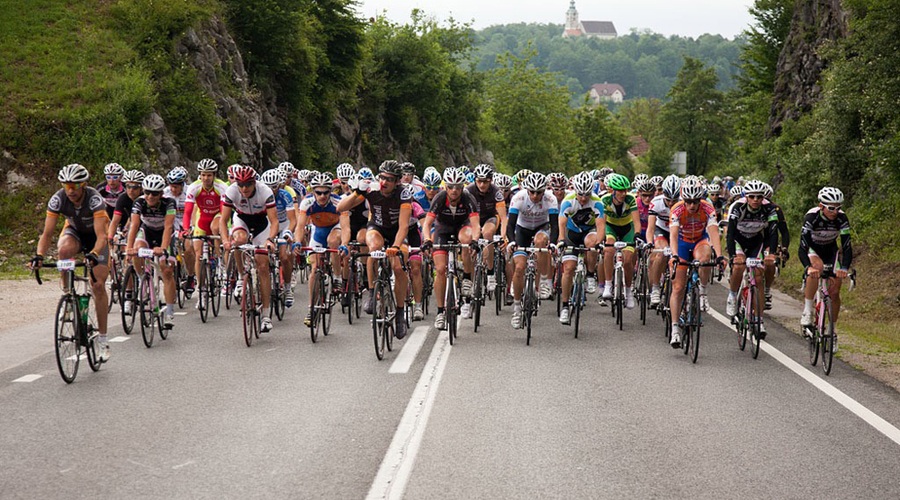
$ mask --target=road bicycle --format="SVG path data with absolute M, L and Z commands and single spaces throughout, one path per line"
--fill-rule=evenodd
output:
M 653 248 L 653 244 L 636 241 L 637 263 L 633 283 L 634 297 L 639 308 L 641 324 L 646 326 L 647 312 L 650 300 L 649 265 L 650 256 Z
M 378 360 L 383 360 L 385 351 L 392 351 L 396 317 L 396 305 L 394 293 L 391 283 L 393 272 L 390 260 L 384 250 L 375 250 L 365 254 L 358 254 L 358 256 L 365 256 L 376 260 L 377 274 L 372 293 L 373 306 L 372 323 L 375 352 Z M 403 254 L 398 252 L 402 265 Z
M 138 249 L 137 256 L 143 259 L 144 263 L 143 270 L 139 282 L 139 293 L 136 307 L 139 311 L 141 319 L 141 329 L 143 341 L 147 348 L 152 347 L 157 330 L 161 339 L 166 340 L 169 331 L 163 326 L 162 317 L 165 305 L 161 293 L 163 283 L 160 267 L 160 259 L 169 259 L 168 252 L 164 252 L 163 256 L 156 256 L 151 248 L 142 247 Z
M 124 277 L 126 269 L 126 259 L 124 250 L 125 246 L 125 240 L 121 231 L 117 231 L 113 239 L 109 243 L 109 261 L 108 265 L 109 271 L 108 281 L 109 285 L 109 290 L 108 311 L 111 312 L 114 304 L 118 303 L 122 308 L 124 303 L 122 299 L 124 296 L 123 289 Z
M 358 242 L 353 242 L 349 243 L 350 253 L 348 279 L 344 281 L 342 293 L 349 305 L 345 308 L 342 303 L 342 311 L 346 310 L 349 324 L 352 324 L 354 316 L 360 319 L 362 295 L 366 278 L 366 272 L 358 251 L 362 244 Z
M 629 244 L 623 241 L 617 241 L 612 246 L 615 248 L 614 265 L 613 294 L 611 308 L 612 313 L 620 330 L 623 330 L 623 311 L 625 300 L 625 280 L 624 257 L 623 251 Z
M 213 253 L 213 242 L 221 238 L 216 235 L 189 236 L 189 239 L 202 241 L 202 246 L 199 258 L 201 263 L 197 290 L 199 295 L 198 309 L 202 323 L 208 322 L 209 312 L 212 311 L 214 317 L 218 317 L 221 300 L 221 293 L 222 283 L 219 277 L 219 261 Z
M 189 272 L 187 272 L 184 258 L 183 243 L 182 239 L 175 235 L 172 240 L 171 253 L 175 260 L 175 265 L 173 271 L 174 280 L 176 288 L 176 299 L 179 309 L 183 309 L 187 295 L 186 289 Z
M 433 258 L 429 252 L 421 252 L 422 260 L 423 288 L 422 297 L 423 307 L 423 311 L 426 317 L 430 314 L 430 307 L 431 297 L 434 292 L 434 286 L 435 270 Z
M 96 328 L 97 322 L 96 307 L 90 284 L 94 277 L 90 262 L 67 259 L 54 262 L 44 262 L 43 266 L 54 267 L 62 273 L 63 294 L 60 298 L 56 310 L 54 336 L 56 362 L 61 377 L 68 384 L 75 382 L 81 357 L 84 353 L 92 371 L 97 372 L 104 361 L 100 361 L 96 339 L 99 334 Z M 40 274 L 41 267 L 35 267 L 33 272 L 39 286 L 43 283 Z M 75 268 L 84 268 L 83 276 L 76 276 Z
M 505 252 L 496 247 L 494 254 L 494 264 L 495 288 L 493 294 L 493 298 L 495 302 L 495 315 L 499 315 L 506 299 L 507 287 L 506 262 Z M 499 235 L 494 235 L 494 242 L 499 246 L 503 241 L 503 237 Z
M 446 250 L 448 259 L 444 302 L 445 316 L 445 323 L 447 326 L 451 346 L 455 343 L 458 332 L 458 318 L 461 308 L 460 303 L 462 295 L 461 290 L 461 280 L 458 274 L 458 252 L 467 246 L 457 243 L 448 243 L 444 244 L 435 244 L 431 247 L 435 250 Z
M 489 298 L 489 294 L 487 290 L 487 269 L 484 262 L 484 250 L 490 245 L 497 246 L 502 242 L 502 238 L 498 235 L 491 241 L 482 239 L 478 241 L 475 258 L 475 265 L 473 277 L 473 292 L 471 300 L 471 307 L 473 308 L 474 320 L 474 331 L 477 332 L 481 322 L 481 315 L 482 309 Z M 501 253 L 495 247 L 494 254 Z
M 568 248 L 568 251 L 572 252 L 577 258 L 574 276 L 572 286 L 572 292 L 570 296 L 571 320 L 574 325 L 574 337 L 578 339 L 580 324 L 580 319 L 581 313 L 585 306 L 587 301 L 585 284 L 586 278 L 585 254 L 589 251 L 597 251 L 597 249 L 583 246 L 577 246 Z
M 536 289 L 536 284 L 537 264 L 536 259 L 538 253 L 552 253 L 553 249 L 541 247 L 526 247 L 521 249 L 521 251 L 527 252 L 527 257 L 525 273 L 525 283 L 523 293 L 523 318 L 527 332 L 526 341 L 526 345 L 530 345 L 532 334 L 532 320 L 537 314 L 540 304 L 540 295 Z
M 320 331 L 325 337 L 329 334 L 332 316 L 332 311 L 336 298 L 332 288 L 332 278 L 333 272 L 329 254 L 338 253 L 339 250 L 322 247 L 301 247 L 299 251 L 315 253 L 318 257 L 318 262 L 315 273 L 312 277 L 313 283 L 310 305 L 310 324 L 309 324 L 311 339 L 313 343 L 317 342 Z
M 243 266 L 243 271 L 240 278 L 242 282 L 240 304 L 244 339 L 247 347 L 251 347 L 253 340 L 259 338 L 262 320 L 262 299 L 256 262 L 256 255 L 268 255 L 266 247 L 260 247 L 247 243 L 232 249 L 231 261 L 240 258 Z
M 678 323 L 682 330 L 682 347 L 684 354 L 689 356 L 692 363 L 696 363 L 699 354 L 700 334 L 702 324 L 702 311 L 700 303 L 700 290 L 701 280 L 699 272 L 702 267 L 713 267 L 717 266 L 715 261 L 705 263 L 695 260 L 687 264 L 688 265 L 685 293 L 682 303 L 681 313 Z
M 281 267 L 280 251 L 278 249 L 283 246 L 289 244 L 288 240 L 281 238 L 275 238 L 276 250 L 272 252 L 268 252 L 271 289 L 269 314 L 270 318 L 275 316 L 280 322 L 283 318 L 286 310 L 286 292 L 290 284 L 283 279 Z
M 763 259 L 755 258 L 747 258 L 739 293 L 735 316 L 731 319 L 737 330 L 740 351 L 745 349 L 748 339 L 751 345 L 751 353 L 754 360 L 758 357 L 760 346 L 760 331 L 762 323 L 763 300 L 758 287 L 755 270 L 763 270 L 765 266 Z M 753 307 L 755 303 L 757 307 Z
M 666 265 L 660 279 L 660 301 L 656 308 L 657 315 L 660 315 L 664 324 L 664 333 L 667 343 L 670 342 L 672 330 L 670 301 L 672 285 L 670 271 L 670 266 Z M 661 249 L 655 249 L 650 252 L 654 254 L 662 253 L 666 263 L 671 256 L 671 250 L 668 246 Z
M 833 358 L 837 343 L 837 332 L 835 328 L 834 313 L 831 296 L 828 289 L 831 279 L 835 278 L 834 264 L 824 266 L 819 276 L 818 287 L 815 297 L 815 303 L 813 324 L 806 327 L 810 359 L 810 364 L 815 367 L 821 354 L 823 372 L 829 376 L 832 368 Z M 849 290 L 854 290 L 856 283 L 856 274 L 854 270 L 849 275 L 850 281 Z M 804 273 L 803 281 L 805 285 L 806 273 Z

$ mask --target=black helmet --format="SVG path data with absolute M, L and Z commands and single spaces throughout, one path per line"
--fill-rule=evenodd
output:
M 399 178 L 402 174 L 402 169 L 401 164 L 394 160 L 385 160 L 379 167 L 379 172 L 388 174 Z

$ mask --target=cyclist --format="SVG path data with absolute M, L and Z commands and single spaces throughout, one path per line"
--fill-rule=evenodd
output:
M 423 182 L 416 177 L 416 168 L 414 164 L 410 162 L 403 162 L 401 165 L 401 171 L 402 173 L 401 182 L 403 186 L 411 186 L 413 190 L 413 194 L 423 190 L 424 186 Z
M 104 199 L 106 203 L 106 210 L 109 218 L 112 219 L 119 196 L 123 195 L 125 190 L 123 184 L 122 178 L 126 172 L 124 168 L 118 163 L 109 163 L 104 168 L 105 182 L 97 186 L 98 191 Z
M 424 172 L 423 179 L 424 188 L 414 194 L 414 199 L 421 207 L 426 212 L 430 209 L 432 201 L 435 197 L 442 189 L 442 178 L 439 172 L 435 169 Z
M 606 178 L 614 172 L 611 168 L 607 167 L 603 167 L 597 171 L 597 176 L 594 183 L 594 194 L 596 194 L 602 198 L 606 194 L 608 193 L 608 189 L 606 185 Z
M 176 217 L 176 200 L 162 195 L 167 183 L 162 176 L 154 174 L 145 177 L 142 185 L 143 195 L 135 200 L 132 208 L 131 225 L 128 234 L 126 253 L 131 257 L 136 271 L 144 268 L 143 258 L 137 257 L 138 248 L 151 248 L 156 256 L 162 256 L 172 245 L 174 233 L 174 221 Z M 164 325 L 167 330 L 174 327 L 174 306 L 176 290 L 174 279 L 175 257 L 170 255 L 159 265 L 163 280 L 165 304 Z
M 144 173 L 138 170 L 128 170 L 122 177 L 122 182 L 126 190 L 118 197 L 111 221 L 108 227 L 107 237 L 111 242 L 115 237 L 116 231 L 120 230 L 125 231 L 130 227 L 130 219 L 133 203 L 133 201 L 142 195 L 142 184 L 145 177 Z
M 744 187 L 744 196 L 730 207 L 726 237 L 728 253 L 733 260 L 733 267 L 730 282 L 730 291 L 727 301 L 726 314 L 730 319 L 736 314 L 737 296 L 745 268 L 746 257 L 760 257 L 767 248 L 769 253 L 765 256 L 766 266 L 770 262 L 774 263 L 777 240 L 777 226 L 778 218 L 773 207 L 764 200 L 765 182 L 751 179 Z M 766 335 L 765 324 L 760 322 L 759 338 L 764 339 Z M 757 280 L 762 283 L 762 275 L 759 270 L 755 270 Z M 760 304 L 753 304 L 752 307 L 757 308 Z M 760 316 L 763 312 L 757 311 Z
M 166 176 L 167 186 L 163 192 L 163 196 L 176 200 L 176 217 L 174 223 L 174 236 L 173 243 L 178 246 L 178 251 L 182 253 L 185 269 L 188 274 L 184 289 L 186 296 L 189 300 L 195 290 L 196 282 L 195 272 L 196 263 L 193 246 L 184 244 L 182 238 L 190 234 L 190 227 L 182 225 L 186 207 L 186 194 L 185 185 L 188 173 L 184 167 L 178 166 L 169 171 Z
M 240 166 L 233 171 L 235 183 L 229 186 L 222 197 L 222 209 L 219 229 L 225 251 L 230 251 L 233 245 L 239 246 L 249 242 L 256 246 L 265 246 L 269 252 L 276 251 L 274 240 L 278 235 L 279 226 L 277 216 L 275 196 L 271 189 L 263 183 L 256 180 L 256 171 L 250 166 Z M 257 267 L 263 311 L 270 311 L 271 281 L 267 255 L 256 253 L 255 258 Z M 270 332 L 273 326 L 270 316 L 263 316 L 261 323 L 261 332 Z M 243 259 L 237 259 L 235 263 L 239 272 L 243 273 Z M 236 299 L 242 293 L 240 280 L 235 289 Z M 228 230 L 228 220 L 232 223 L 231 231 Z
M 521 189 L 513 196 L 510 206 L 507 236 L 513 255 L 514 268 L 513 279 L 513 291 L 514 299 L 511 323 L 514 329 L 523 329 L 523 317 L 522 296 L 525 283 L 525 269 L 527 262 L 527 253 L 523 250 L 515 251 L 516 247 L 525 248 L 531 246 L 545 248 L 558 239 L 558 227 L 559 209 L 555 197 L 547 191 L 547 179 L 542 173 L 533 172 L 521 182 Z M 552 288 L 550 273 L 550 255 L 542 252 L 537 258 L 537 267 L 540 283 L 540 294 L 542 299 L 549 299 Z
M 303 240 L 307 229 L 307 224 L 311 223 L 314 229 L 309 239 L 311 247 L 336 249 L 341 245 L 340 214 L 338 207 L 341 198 L 331 192 L 332 179 L 330 173 L 319 173 L 312 178 L 309 183 L 310 193 L 301 201 L 299 209 L 300 213 L 296 225 L 296 229 L 299 240 Z M 336 276 L 343 276 L 341 269 L 341 258 L 335 254 L 327 255 L 312 254 L 310 276 L 314 275 L 319 265 L 323 265 L 318 258 L 332 258 L 333 276 L 328 276 L 332 281 L 336 290 L 341 288 L 341 280 Z M 304 321 L 305 326 L 310 326 L 312 321 L 312 291 L 316 281 L 311 278 L 308 282 L 310 294 L 310 307 Z
M 670 247 L 672 255 L 673 278 L 670 305 L 672 313 L 672 336 L 669 342 L 673 348 L 681 348 L 682 327 L 677 323 L 682 311 L 687 275 L 687 264 L 695 260 L 706 262 L 712 258 L 712 248 L 716 253 L 718 266 L 723 267 L 725 261 L 722 252 L 715 209 L 706 197 L 706 187 L 696 176 L 689 176 L 681 182 L 681 199 L 671 207 L 669 228 L 670 232 Z M 701 310 L 708 310 L 708 301 L 706 287 L 711 275 L 711 268 L 701 268 L 699 289 Z
M 386 160 L 379 167 L 379 184 L 376 189 L 369 189 L 371 181 L 358 175 L 351 179 L 350 186 L 355 194 L 341 200 L 338 206 L 340 212 L 347 211 L 367 201 L 369 205 L 370 214 L 366 234 L 366 243 L 370 251 L 384 249 L 387 243 L 391 245 L 384 251 L 390 257 L 395 281 L 395 295 L 397 307 L 395 335 L 398 339 L 404 338 L 407 331 L 404 308 L 408 284 L 407 277 L 398 254 L 406 238 L 409 227 L 408 222 L 412 212 L 412 190 L 401 187 L 399 183 L 402 172 L 399 163 L 394 160 Z M 374 259 L 369 259 L 367 266 L 369 288 L 373 290 L 376 272 Z M 363 307 L 368 315 L 374 313 L 374 297 L 369 293 Z
M 644 174 L 639 174 L 635 179 L 634 186 L 636 195 L 637 209 L 639 214 L 640 224 L 640 230 L 635 236 L 642 241 L 649 241 L 650 237 L 646 234 L 648 229 L 649 215 L 652 199 L 654 198 L 656 189 L 654 185 L 650 182 L 649 177 Z
M 278 253 L 281 264 L 280 272 L 282 280 L 286 285 L 284 291 L 285 307 L 292 307 L 294 300 L 293 291 L 290 285 L 293 271 L 293 256 L 290 250 L 293 239 L 293 229 L 297 224 L 297 212 L 292 189 L 285 185 L 285 179 L 283 170 L 277 168 L 264 171 L 260 180 L 274 192 L 276 203 L 276 212 L 279 225 L 278 233 L 280 238 L 287 240 L 287 243 L 278 245 Z
M 52 236 L 56 229 L 60 215 L 65 218 L 65 225 L 57 243 L 58 259 L 71 259 L 79 252 L 84 253 L 86 259 L 94 265 L 91 286 L 96 306 L 99 353 L 99 360 L 104 361 L 109 360 L 110 354 L 107 335 L 108 301 L 106 282 L 108 274 L 109 250 L 106 239 L 108 218 L 105 200 L 95 188 L 88 186 L 89 174 L 86 168 L 79 164 L 71 164 L 62 168 L 58 174 L 58 180 L 63 186 L 49 200 L 44 226 L 31 265 L 32 269 L 39 268 L 50 246 Z
M 663 187 L 664 177 L 656 175 L 650 178 L 649 180 L 654 187 L 655 192 L 655 196 L 659 196 L 659 195 L 663 194 Z
M 466 191 L 472 195 L 477 203 L 482 237 L 489 241 L 493 240 L 495 234 L 507 235 L 507 222 L 506 204 L 502 190 L 493 184 L 494 171 L 492 166 L 485 164 L 480 164 L 474 168 L 475 182 L 466 186 Z M 494 267 L 494 245 L 489 245 L 484 252 L 483 257 L 487 271 L 487 291 L 493 293 L 496 287 L 496 279 Z
M 367 201 L 354 207 L 350 210 L 341 212 L 341 244 L 339 248 L 344 266 L 344 279 L 348 279 L 350 270 L 349 261 L 349 245 L 351 241 L 362 243 L 358 250 L 363 253 L 367 252 L 365 245 L 369 211 Z M 352 178 L 358 175 L 360 179 L 364 179 L 370 182 L 375 178 L 368 167 L 362 167 L 357 174 L 352 175 L 347 180 L 347 184 L 341 183 L 344 191 L 341 199 L 356 196 L 350 188 L 349 183 Z M 345 308 L 350 306 L 350 296 L 346 293 L 342 298 L 342 304 Z M 362 257 L 363 264 L 367 265 L 367 257 Z M 360 286 L 364 287 L 368 284 L 364 281 Z
M 477 241 L 480 236 L 478 201 L 465 187 L 465 175 L 458 169 L 450 167 L 445 170 L 443 178 L 445 189 L 436 196 L 424 221 L 425 247 L 430 247 L 434 239 L 439 246 L 455 240 L 464 245 Z M 433 252 L 436 275 L 434 292 L 438 310 L 435 321 L 435 328 L 442 330 L 447 328 L 445 317 L 445 293 L 447 284 L 448 252 L 442 248 Z M 470 317 L 471 308 L 468 298 L 471 288 L 471 276 L 473 265 L 470 251 L 467 249 L 463 251 L 464 280 L 469 279 L 469 291 L 463 290 L 462 296 L 467 300 L 461 307 L 461 315 L 464 319 Z
M 216 177 L 218 166 L 214 160 L 207 158 L 200 161 L 197 166 L 198 179 L 188 186 L 185 196 L 185 207 L 181 227 L 186 229 L 190 228 L 194 236 L 219 235 L 219 220 L 222 203 L 221 199 L 227 188 L 227 184 Z M 193 240 L 191 245 L 194 255 L 199 255 L 202 251 L 202 240 Z M 202 276 L 201 268 L 202 264 L 199 259 L 194 259 L 194 274 Z M 211 244 L 212 252 L 216 256 L 218 244 Z M 198 308 L 200 303 L 198 299 Z
M 648 227 L 653 229 L 653 238 L 654 247 L 659 250 L 669 247 L 670 243 L 670 233 L 669 229 L 670 219 L 670 209 L 680 199 L 681 182 L 680 178 L 674 174 L 667 177 L 663 182 L 662 188 L 663 192 L 652 200 L 648 216 Z M 654 308 L 658 306 L 661 300 L 660 282 L 667 260 L 661 253 L 651 255 L 649 274 L 649 279 L 651 283 L 650 307 Z
M 604 180 L 604 184 L 610 192 L 600 198 L 604 209 L 606 246 L 604 258 L 604 272 L 605 280 L 603 292 L 600 299 L 607 300 L 613 298 L 613 284 L 611 279 L 614 275 L 615 250 L 612 245 L 617 241 L 622 241 L 628 244 L 623 253 L 625 269 L 634 269 L 635 260 L 634 249 L 636 229 L 640 228 L 641 224 L 636 198 L 628 192 L 631 186 L 628 178 L 621 174 L 611 173 Z M 635 305 L 632 288 L 633 272 L 625 272 L 625 306 L 629 309 L 633 309 Z
M 558 248 L 582 246 L 593 248 L 600 243 L 600 235 L 605 234 L 604 210 L 599 196 L 593 194 L 593 180 L 589 173 L 581 173 L 572 178 L 573 191 L 565 197 L 560 208 L 559 223 L 559 234 L 565 238 L 558 242 Z M 573 279 L 578 258 L 574 251 L 570 249 L 564 253 L 561 261 L 563 266 L 562 289 L 562 306 L 559 319 L 562 324 L 570 324 L 570 306 L 569 301 L 573 285 Z M 589 251 L 584 258 L 588 276 L 596 276 L 597 254 Z M 594 286 L 596 291 L 596 278 L 594 278 Z
M 564 173 L 559 172 L 549 173 L 547 177 L 549 186 L 558 203 L 561 204 L 567 194 L 568 178 Z
M 722 195 L 722 188 L 720 184 L 715 183 L 711 183 L 707 185 L 708 198 L 716 210 L 717 219 L 721 221 L 725 218 L 725 211 L 727 207 L 726 201 Z
M 840 291 L 842 280 L 847 277 L 853 258 L 849 219 L 841 209 L 844 199 L 842 192 L 835 187 L 823 187 L 818 194 L 818 205 L 807 212 L 801 231 L 798 258 L 806 270 L 805 298 L 801 321 L 804 334 L 808 334 L 807 327 L 812 326 L 814 298 L 818 288 L 818 280 L 824 264 L 833 264 L 835 277 L 829 282 L 829 294 L 832 300 L 834 321 L 837 322 L 841 306 Z M 836 242 L 840 237 L 840 245 Z
M 764 197 L 773 208 L 778 218 L 777 227 L 778 238 L 779 240 L 776 244 L 777 251 L 781 259 L 782 265 L 789 259 L 790 232 L 782 208 L 778 205 L 771 201 L 774 194 L 773 188 L 766 182 L 765 187 Z M 773 260 L 770 266 L 767 261 L 765 272 L 766 283 L 765 284 L 765 309 L 768 310 L 772 308 L 772 301 L 771 286 L 774 281 L 776 272 L 776 264 Z
M 424 319 L 423 294 L 422 257 L 420 253 L 409 256 L 409 272 L 413 293 L 414 303 L 412 321 L 418 321 Z M 414 202 L 410 204 L 411 214 L 407 236 L 407 246 L 419 248 L 422 246 L 422 235 L 420 231 L 419 220 L 425 218 L 426 212 L 419 203 Z M 424 183 L 415 177 L 415 168 L 412 163 L 406 162 L 401 165 L 402 178 L 401 183 L 403 189 L 411 189 L 413 193 L 413 200 L 415 201 L 417 193 L 424 192 Z

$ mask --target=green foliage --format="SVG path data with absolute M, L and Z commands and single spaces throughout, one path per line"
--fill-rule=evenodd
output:
M 475 50 L 471 56 L 480 71 L 488 71 L 496 68 L 499 55 L 510 52 L 518 57 L 526 57 L 531 46 L 538 51 L 530 60 L 537 67 L 560 73 L 567 79 L 575 79 L 581 88 L 577 93 L 587 93 L 593 84 L 607 82 L 620 84 L 625 88 L 628 98 L 664 98 L 680 69 L 683 54 L 700 60 L 713 69 L 719 78 L 720 90 L 727 90 L 733 87 L 740 50 L 745 42 L 743 38 L 728 40 L 718 35 L 703 35 L 697 38 L 672 36 L 668 37 L 648 31 L 631 33 L 608 40 L 580 38 L 562 38 L 563 25 L 554 24 L 523 24 L 519 23 L 489 27 L 476 33 Z
M 747 42 L 741 49 L 740 57 L 741 65 L 741 72 L 737 79 L 739 87 L 744 94 L 751 94 L 759 92 L 772 93 L 774 86 L 778 59 L 789 33 L 795 4 L 794 0 L 755 0 L 754 4 L 749 10 L 756 22 L 743 32 Z
M 725 155 L 727 146 L 728 132 L 724 115 L 724 94 L 716 88 L 718 78 L 712 68 L 706 67 L 697 59 L 684 57 L 684 65 L 668 95 L 670 101 L 663 106 L 660 116 L 661 136 L 664 142 L 679 150 L 687 151 L 687 174 L 705 174 L 709 168 Z
M 508 53 L 499 57 L 498 67 L 490 72 L 487 78 L 485 95 L 487 103 L 485 121 L 490 130 L 488 142 L 496 157 L 501 159 L 513 169 L 527 168 L 532 170 L 547 172 L 566 169 L 573 154 L 573 113 L 568 104 L 569 96 L 567 88 L 559 84 L 557 75 L 543 72 L 531 64 L 531 58 L 537 53 L 533 51 L 522 59 Z
M 573 125 L 575 136 L 578 140 L 577 151 L 577 169 L 569 169 L 567 173 L 571 174 L 604 166 L 611 163 L 628 169 L 616 168 L 621 173 L 626 173 L 630 166 L 627 160 L 627 152 L 630 145 L 624 129 L 620 126 L 613 115 L 604 106 L 595 106 L 587 102 L 581 107 L 575 111 Z

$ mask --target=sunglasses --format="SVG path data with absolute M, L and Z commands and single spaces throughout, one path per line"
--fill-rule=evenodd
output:
M 238 185 L 241 188 L 246 188 L 250 187 L 255 186 L 256 182 L 254 181 L 248 181 L 246 182 L 239 182 Z
M 698 199 L 687 199 L 685 200 L 684 201 L 685 205 L 698 205 L 700 204 L 700 200 Z
M 435 190 L 439 190 L 440 189 L 440 185 L 434 186 L 427 185 L 426 184 L 425 189 L 433 191 Z
M 385 175 L 380 175 L 379 178 L 380 180 L 385 182 L 396 183 L 398 179 L 397 178 L 397 177 Z
M 177 183 L 169 183 L 170 186 L 179 186 L 183 187 L 185 184 L 184 182 L 179 182 Z
M 534 191 L 529 190 L 529 194 L 534 195 L 543 196 L 546 190 Z
M 121 179 L 122 176 L 120 175 L 107 175 L 105 176 L 106 180 L 117 180 Z
M 840 205 L 836 206 L 828 205 L 823 205 L 825 210 L 833 212 L 837 211 L 841 209 L 841 207 Z
M 642 198 L 649 198 L 653 197 L 653 193 L 641 193 L 640 196 Z
M 449 185 L 446 185 L 445 187 L 448 191 L 451 190 L 460 190 L 464 187 L 460 184 L 453 184 Z
M 136 190 L 141 189 L 142 186 L 139 184 L 126 184 L 125 188 L 127 189 Z
M 145 191 L 144 194 L 146 196 L 161 196 L 163 192 L 159 191 Z
M 321 191 L 315 190 L 314 192 L 316 196 L 326 196 L 331 194 L 331 192 L 329 191 Z
M 761 199 L 764 197 L 761 195 L 747 195 L 747 198 L 751 200 L 756 200 Z
M 83 183 L 75 183 L 67 182 L 61 184 L 67 189 L 73 190 L 82 187 Z

